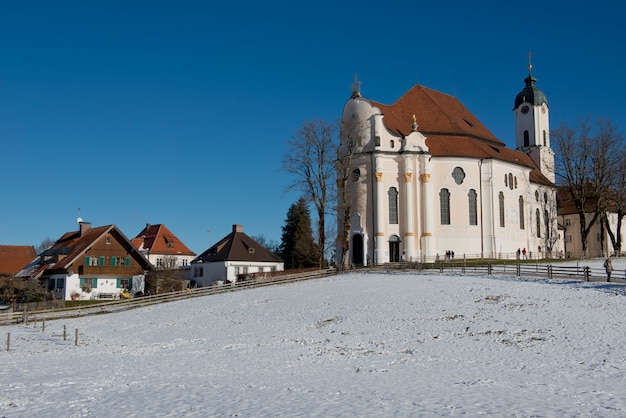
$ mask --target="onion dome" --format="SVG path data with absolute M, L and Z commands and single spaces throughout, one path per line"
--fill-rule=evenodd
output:
M 524 89 L 516 95 L 514 106 L 514 109 L 517 109 L 521 104 L 525 102 L 530 104 L 534 106 L 539 106 L 544 103 L 548 106 L 547 98 L 543 92 L 536 87 L 536 80 L 529 71 L 528 77 L 524 80 L 526 85 Z

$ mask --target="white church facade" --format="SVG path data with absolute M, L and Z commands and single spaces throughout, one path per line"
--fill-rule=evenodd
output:
M 490 132 L 460 101 L 449 95 L 416 85 L 391 106 L 362 97 L 359 83 L 355 82 L 351 98 L 345 104 L 342 117 L 342 153 L 351 145 L 350 169 L 352 174 L 345 185 L 350 205 L 350 263 L 357 265 L 380 264 L 402 261 L 435 261 L 454 251 L 456 258 L 509 258 L 524 255 L 534 258 L 560 254 L 562 243 L 557 226 L 554 158 L 549 139 L 549 111 L 546 97 L 536 86 L 536 81 L 529 71 L 525 88 L 516 96 L 514 105 L 516 149 L 510 149 Z M 341 217 L 338 221 L 338 231 L 344 230 Z M 341 243 L 338 237 L 337 254 L 341 254 Z

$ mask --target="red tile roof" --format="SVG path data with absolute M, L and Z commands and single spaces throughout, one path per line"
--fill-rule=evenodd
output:
M 372 100 L 372 104 L 380 109 L 384 117 L 385 126 L 393 133 L 400 136 L 406 136 L 411 133 L 414 114 L 418 125 L 418 131 L 426 137 L 426 143 L 431 154 L 435 156 L 458 157 L 469 157 L 483 159 L 496 159 L 532 168 L 530 179 L 532 182 L 548 185 L 553 185 L 542 173 L 526 153 L 508 148 L 503 142 L 498 139 L 455 97 L 418 85 L 416 85 L 392 105 L 385 105 Z
M 0 275 L 8 275 L 17 273 L 34 259 L 37 255 L 33 246 L 4 245 L 0 245 Z
M 176 236 L 163 224 L 150 225 L 148 224 L 136 237 L 131 240 L 133 244 L 137 248 L 141 248 L 141 246 L 151 254 L 176 255 L 184 255 L 195 256 L 196 254 L 192 251 Z

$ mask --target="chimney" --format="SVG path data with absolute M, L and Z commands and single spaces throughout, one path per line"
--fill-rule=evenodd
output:
M 83 236 L 85 232 L 86 232 L 91 229 L 91 223 L 89 222 L 80 222 L 79 225 L 79 236 Z
M 243 228 L 241 224 L 234 224 L 233 227 L 232 231 L 235 232 L 243 232 Z

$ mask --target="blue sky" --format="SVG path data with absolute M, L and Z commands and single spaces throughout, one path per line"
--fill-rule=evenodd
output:
M 129 239 L 147 224 L 164 223 L 197 254 L 241 224 L 247 234 L 279 241 L 287 210 L 299 195 L 283 192 L 291 179 L 279 170 L 286 145 L 306 119 L 337 120 L 350 93 L 354 74 L 358 74 L 364 96 L 391 105 L 416 83 L 458 97 L 499 139 L 514 147 L 513 101 L 527 75 L 528 51 L 532 51 L 533 73 L 549 101 L 552 129 L 563 123 L 574 125 L 578 118 L 599 116 L 609 119 L 623 132 L 626 128 L 625 27 L 623 23 L 624 6 L 616 1 L 579 2 L 575 1 L 517 2 L 320 1 L 301 6 L 301 2 L 197 1 L 26 1 L 0 3 L 0 136 L 2 143 L 2 175 L 0 179 L 0 244 L 33 245 L 75 229 L 77 215 L 97 226 L 115 223 Z

